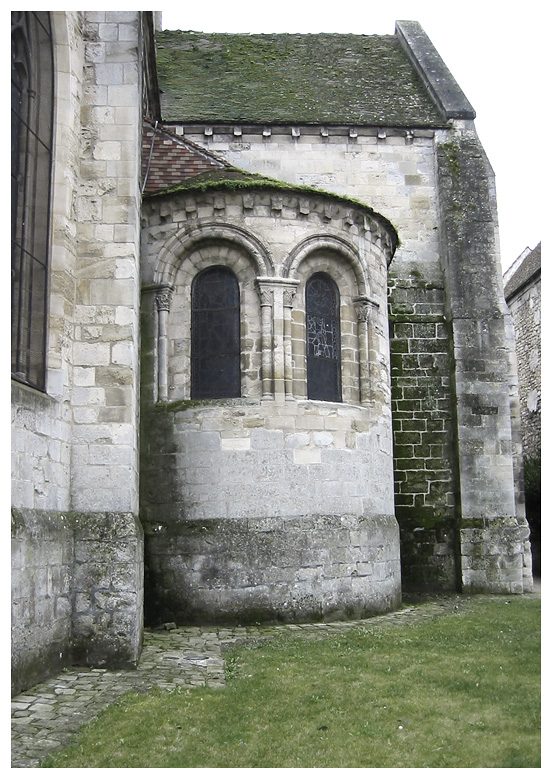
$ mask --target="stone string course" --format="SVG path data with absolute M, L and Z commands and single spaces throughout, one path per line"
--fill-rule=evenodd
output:
M 113 671 L 96 668 L 70 668 L 12 699 L 12 768 L 37 767 L 51 754 L 71 741 L 84 724 L 91 721 L 128 691 L 144 693 L 155 688 L 170 690 L 205 686 L 222 688 L 225 684 L 224 651 L 242 643 L 292 635 L 312 640 L 330 637 L 359 626 L 392 627 L 433 619 L 468 607 L 476 599 L 453 595 L 438 595 L 433 600 L 407 606 L 398 611 L 364 620 L 333 623 L 272 625 L 223 628 L 219 627 L 183 627 L 145 632 L 143 650 L 137 669 Z M 521 596 L 525 598 L 540 597 L 540 591 Z M 501 599 L 495 596 L 478 596 L 478 599 Z

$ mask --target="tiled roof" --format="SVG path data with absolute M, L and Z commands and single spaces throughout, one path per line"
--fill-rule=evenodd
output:
M 344 124 L 406 127 L 443 126 L 444 120 L 396 36 L 324 34 L 277 34 L 257 35 L 165 31 L 155 34 L 163 121 L 224 123 L 229 122 L 279 124 Z
M 506 300 L 510 299 L 513 295 L 517 293 L 523 286 L 540 272 L 541 264 L 541 243 L 539 243 L 524 259 L 520 266 L 511 277 L 505 286 L 504 292 Z
M 142 179 L 145 183 L 144 191 L 148 193 L 176 185 L 185 180 L 211 170 L 218 170 L 226 167 L 227 163 L 193 143 L 161 127 L 148 122 L 144 122 L 142 144 Z

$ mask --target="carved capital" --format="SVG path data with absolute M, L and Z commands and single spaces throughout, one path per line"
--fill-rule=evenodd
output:
M 284 289 L 283 296 L 283 303 L 284 307 L 292 308 L 293 303 L 296 293 L 296 289 L 294 288 L 292 289 Z
M 358 322 L 369 322 L 372 316 L 373 312 L 379 308 L 379 304 L 374 300 L 365 296 L 361 296 L 354 299 L 353 302 Z
M 368 322 L 370 318 L 370 306 L 366 303 L 355 303 L 355 311 L 358 322 Z
M 169 288 L 161 291 L 156 294 L 156 303 L 158 311 L 169 311 L 172 300 L 172 292 Z
M 274 293 L 278 293 L 277 301 L 281 297 L 284 307 L 291 307 L 293 303 L 293 297 L 295 294 L 299 281 L 295 279 L 288 279 L 280 277 L 257 277 L 257 284 L 262 306 L 274 304 Z
M 259 288 L 259 292 L 260 296 L 261 306 L 271 306 L 273 303 L 273 289 Z

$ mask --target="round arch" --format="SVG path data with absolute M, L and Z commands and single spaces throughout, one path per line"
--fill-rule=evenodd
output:
M 240 228 L 228 224 L 212 223 L 207 223 L 188 230 L 180 231 L 171 237 L 160 252 L 156 270 L 154 276 L 154 283 L 172 285 L 183 261 L 204 243 L 227 243 L 234 244 L 242 248 L 251 259 L 255 267 L 256 276 L 272 276 L 274 272 L 274 264 L 267 250 L 258 239 Z
M 348 263 L 354 272 L 359 295 L 369 295 L 370 291 L 369 275 L 356 248 L 344 240 L 331 235 L 316 235 L 305 239 L 298 244 L 289 254 L 284 267 L 283 275 L 287 278 L 294 278 L 301 263 L 312 253 L 325 250 L 338 255 Z

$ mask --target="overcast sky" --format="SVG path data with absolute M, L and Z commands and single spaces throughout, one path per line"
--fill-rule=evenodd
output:
M 268 33 L 274 32 L 305 33 L 327 32 L 365 34 L 394 34 L 395 20 L 414 20 L 419 21 L 476 111 L 476 128 L 496 175 L 502 264 L 506 270 L 526 247 L 534 248 L 541 239 L 543 226 L 544 164 L 542 154 L 549 144 L 544 113 L 544 51 L 545 3 L 534 0 L 507 4 L 498 0 L 464 0 L 460 3 L 449 3 L 444 0 L 365 0 L 360 3 L 332 3 L 319 0 L 282 0 L 267 2 L 243 0 L 235 4 L 224 0 L 212 0 L 202 3 L 181 3 L 162 13 L 163 28 L 215 32 Z

